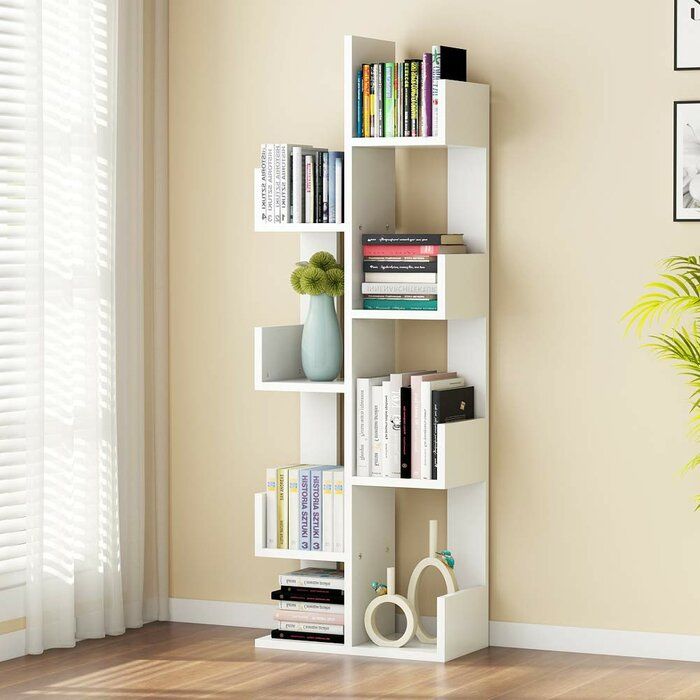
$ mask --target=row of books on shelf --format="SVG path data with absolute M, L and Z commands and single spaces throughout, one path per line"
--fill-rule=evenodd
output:
M 394 373 L 386 376 L 357 379 L 356 410 L 356 423 L 357 441 L 356 448 L 357 476 L 408 478 L 431 480 L 437 479 L 438 452 L 437 425 L 474 418 L 474 388 L 455 372 L 441 372 L 434 370 L 421 370 L 412 372 Z
M 282 467 L 268 468 L 266 475 L 266 548 L 281 549 L 338 552 L 344 552 L 344 479 L 343 468 L 338 466 L 317 466 L 300 464 Z
M 257 219 L 265 224 L 310 223 L 343 223 L 343 152 L 303 145 L 289 144 L 262 144 L 260 150 L 260 168 L 256 183 Z
M 465 49 L 434 45 L 431 52 L 424 52 L 421 59 L 410 59 L 399 62 L 394 62 L 363 64 L 356 72 L 356 122 L 355 129 L 357 137 L 389 137 L 432 136 L 437 135 L 439 109 L 438 82 L 440 78 L 465 82 L 467 78 L 467 57 Z
M 467 250 L 461 235 L 457 234 L 362 234 L 364 282 L 362 286 L 363 308 L 371 310 L 437 310 L 437 256 L 445 254 L 465 254 Z
M 279 575 L 280 588 L 271 594 L 271 599 L 278 601 L 278 609 L 274 616 L 277 626 L 271 633 L 272 638 L 331 643 L 344 643 L 344 572 L 339 569 L 307 568 Z

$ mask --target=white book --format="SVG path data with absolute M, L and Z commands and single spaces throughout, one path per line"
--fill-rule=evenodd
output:
M 330 589 L 337 590 L 345 590 L 344 572 L 337 569 L 327 569 L 319 567 L 306 567 L 306 568 L 284 574 L 279 574 L 279 582 L 281 586 Z
M 344 552 L 344 471 L 342 467 L 333 471 L 333 546 L 332 551 L 341 553 Z
M 382 381 L 381 426 L 381 458 L 382 476 L 387 477 L 393 476 L 389 457 L 389 442 L 390 420 L 390 380 Z M 398 475 L 400 476 L 400 470 Z
M 430 283 L 380 283 L 364 282 L 362 285 L 362 294 L 389 295 L 437 295 L 438 291 L 438 285 Z
M 266 188 L 267 192 L 266 201 L 266 223 L 270 224 L 274 223 L 274 144 L 265 144 L 266 148 L 266 170 L 267 174 L 266 181 Z
M 420 412 L 420 433 L 419 437 L 420 453 L 420 469 L 421 479 L 432 479 L 432 439 L 433 435 L 432 424 L 432 391 L 457 388 L 467 385 L 463 377 L 455 377 L 432 382 L 427 381 L 421 382 Z
M 382 438 L 383 428 L 381 419 L 383 415 L 382 404 L 383 389 L 381 384 L 372 388 L 371 392 L 372 400 L 371 407 L 372 447 L 370 471 L 370 476 L 382 476 L 382 462 L 381 457 L 382 449 Z
M 281 223 L 281 191 L 282 165 L 281 152 L 282 144 L 273 144 L 274 151 L 273 170 L 274 174 L 273 178 L 274 182 L 273 194 L 274 223 L 278 224 Z
M 408 273 L 365 272 L 364 276 L 365 282 L 382 283 L 437 283 L 437 273 L 416 272 Z
M 293 219 L 293 223 L 305 223 L 304 214 L 305 173 L 304 156 L 312 154 L 312 148 L 309 146 L 302 146 L 294 145 L 292 148 L 292 179 L 293 185 L 292 189 Z
M 440 46 L 434 44 L 432 47 L 432 119 L 432 135 L 434 136 L 438 135 L 438 123 L 439 105 L 438 90 L 440 75 Z
M 260 151 L 260 180 L 256 189 L 259 193 L 260 201 L 260 205 L 259 212 L 256 212 L 259 220 L 265 222 L 267 219 L 267 179 L 268 175 L 267 168 L 267 144 L 261 144 Z
M 344 635 L 344 625 L 331 625 L 319 623 L 298 622 L 278 621 L 278 629 L 286 631 L 325 634 Z
M 343 223 L 343 202 L 344 198 L 343 185 L 343 158 L 337 158 L 335 166 L 335 223 Z
M 339 604 L 321 603 L 317 602 L 291 601 L 280 600 L 278 603 L 279 610 L 295 611 L 302 612 L 311 612 L 333 614 L 344 615 L 344 606 Z
M 290 202 L 289 195 L 290 176 L 289 159 L 289 144 L 280 144 L 280 223 L 284 224 L 289 222 L 289 206 Z
M 290 468 L 288 471 L 288 514 L 289 520 L 288 524 L 289 534 L 289 549 L 297 550 L 300 549 L 299 526 L 299 468 Z
M 357 378 L 356 387 L 356 476 L 370 476 L 371 471 L 372 453 L 372 401 L 371 390 L 373 386 L 381 385 L 381 382 L 389 378 L 387 375 L 383 377 Z
M 266 468 L 266 548 L 277 548 L 277 468 Z
M 315 191 L 314 184 L 314 157 L 311 155 L 304 155 L 304 223 L 314 223 L 314 195 Z
M 334 470 L 325 470 L 322 474 L 322 551 L 333 552 L 333 529 L 334 519 L 333 515 L 334 495 Z

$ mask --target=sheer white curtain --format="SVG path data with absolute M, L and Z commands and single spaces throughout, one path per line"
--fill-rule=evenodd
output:
M 0 0 L 0 589 L 25 585 L 26 647 L 33 654 L 55 646 L 72 646 L 76 640 L 120 633 L 127 627 L 167 616 L 167 542 L 162 513 L 149 517 L 145 508 L 167 484 L 162 465 L 149 480 L 144 455 L 143 105 L 143 2 L 133 0 Z M 156 547 L 145 548 L 146 539 L 155 537 Z M 147 568 L 157 583 L 144 581 Z

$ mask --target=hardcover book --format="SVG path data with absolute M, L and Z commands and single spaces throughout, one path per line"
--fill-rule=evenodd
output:
M 411 478 L 411 390 L 409 381 L 409 385 L 401 388 L 401 431 L 400 454 L 401 463 L 400 474 L 400 478 Z
M 363 105 L 362 116 L 363 120 L 362 125 L 362 131 L 361 135 L 368 138 L 371 134 L 370 123 L 371 116 L 370 101 L 370 64 L 362 64 L 362 77 Z
M 372 459 L 372 387 L 381 385 L 382 381 L 387 380 L 388 376 L 383 377 L 358 378 L 356 385 L 356 433 L 357 437 L 356 450 L 356 476 L 370 476 Z
M 318 615 L 331 615 L 342 620 L 344 617 L 344 606 L 335 604 L 315 602 L 284 600 L 278 600 L 278 607 L 280 612 L 286 614 L 293 611 L 303 614 L 310 613 Z
M 325 470 L 322 474 L 322 551 L 333 552 L 333 527 L 334 521 L 333 514 L 334 498 L 333 490 L 334 470 Z
M 278 629 L 284 631 L 289 631 L 313 633 L 333 635 L 342 635 L 344 632 L 344 625 L 298 621 L 288 621 L 282 620 L 278 622 Z
M 296 550 L 300 549 L 299 526 L 299 475 L 300 469 L 296 467 L 288 469 L 288 543 L 289 549 Z
M 323 468 L 312 468 L 311 473 L 310 504 L 310 532 L 311 551 L 322 551 L 322 484 Z
M 403 295 L 429 295 L 436 296 L 438 289 L 437 284 L 411 283 L 372 283 L 366 282 L 362 284 L 362 294 L 367 295 L 380 295 L 384 296 Z
M 311 487 L 311 469 L 307 468 L 301 468 L 299 474 L 299 549 L 304 550 L 311 550 L 311 509 L 310 505 Z
M 385 477 L 392 477 L 389 459 L 389 441 L 390 419 L 390 380 L 382 381 L 381 408 L 381 448 L 381 475 Z
M 402 246 L 406 245 L 413 246 L 419 246 L 426 245 L 430 246 L 451 245 L 464 245 L 464 240 L 462 234 L 418 234 L 414 233 L 374 234 L 362 234 L 362 245 L 379 245 L 384 246 L 395 245 Z
M 260 213 L 260 217 L 263 222 L 266 222 L 267 218 L 267 180 L 268 176 L 267 169 L 267 145 L 262 143 L 260 150 L 260 172 L 261 176 L 259 185 L 260 187 L 260 205 L 261 209 Z
M 382 476 L 382 435 L 383 431 L 382 420 L 383 413 L 382 408 L 382 398 L 383 392 L 382 384 L 372 386 L 371 395 L 372 399 L 371 410 L 371 415 L 372 459 L 370 467 L 370 476 Z
M 298 587 L 289 587 L 285 586 L 271 593 L 272 600 L 297 601 L 311 603 L 323 603 L 337 605 L 344 605 L 344 591 L 336 589 L 325 589 Z
M 274 613 L 274 619 L 289 622 L 297 622 L 316 623 L 332 625 L 344 625 L 344 613 L 337 614 L 324 612 L 305 611 L 285 610 L 281 609 Z
M 431 283 L 433 284 L 437 282 L 437 276 L 436 272 L 428 272 L 424 273 L 416 272 L 409 272 L 392 271 L 390 272 L 365 272 L 365 281 L 369 283 Z
M 411 120 L 410 116 L 411 90 L 411 60 L 407 60 L 403 62 L 403 136 L 406 137 L 411 136 Z
M 385 137 L 391 137 L 395 136 L 394 129 L 395 105 L 394 82 L 394 63 L 385 63 L 384 68 L 384 128 L 383 132 Z
M 432 406 L 432 444 L 431 479 L 437 479 L 437 461 L 438 456 L 437 437 L 437 425 L 471 419 L 475 418 L 474 399 L 474 386 L 450 389 L 438 389 L 433 391 L 431 396 Z
M 363 245 L 363 255 L 366 257 L 392 257 L 399 256 L 406 257 L 417 256 L 421 257 L 428 256 L 432 257 L 441 254 L 463 254 L 467 252 L 465 245 L 401 245 L 393 244 L 391 245 Z
M 333 470 L 333 544 L 332 551 L 341 553 L 344 552 L 344 470 L 341 466 L 340 468 Z
M 298 570 L 279 575 L 280 586 L 343 590 L 345 589 L 344 572 L 338 569 L 329 569 L 318 567 L 307 567 Z
M 365 273 L 383 273 L 387 274 L 400 273 L 437 273 L 437 257 L 424 257 L 394 258 L 365 258 L 363 262 L 363 269 Z
M 408 311 L 414 310 L 433 311 L 438 311 L 437 299 L 432 300 L 428 299 L 409 299 L 373 298 L 365 297 L 363 300 L 363 308 L 366 310 L 385 310 Z
M 271 637 L 278 639 L 289 639 L 303 641 L 308 641 L 328 643 L 333 643 L 344 644 L 344 635 L 331 635 L 315 633 L 290 631 L 275 629 L 271 630 Z
M 289 467 L 282 467 L 277 469 L 277 547 L 285 549 L 288 548 L 288 471 Z
M 314 223 L 314 204 L 315 200 L 314 173 L 314 159 L 313 155 L 304 155 L 304 223 Z
M 358 69 L 356 77 L 356 125 L 355 129 L 357 137 L 363 137 L 363 76 L 362 69 Z
M 274 223 L 274 216 L 275 212 L 274 207 L 274 144 L 266 144 L 266 161 L 267 165 L 266 169 L 267 177 L 267 194 L 266 198 L 267 208 L 267 213 L 266 220 L 268 224 Z
M 277 548 L 277 468 L 268 468 L 266 471 L 266 548 Z
M 281 159 L 282 144 L 273 144 L 274 154 L 273 167 L 274 188 L 273 192 L 274 214 L 274 223 L 277 224 L 281 223 L 281 206 L 282 184 L 282 157 Z
M 432 53 L 424 53 L 421 65 L 421 79 L 420 122 L 420 132 L 422 136 L 432 136 Z
M 420 114 L 419 109 L 421 84 L 420 86 L 421 65 L 421 61 L 417 60 L 411 60 L 410 65 L 410 136 L 419 136 Z

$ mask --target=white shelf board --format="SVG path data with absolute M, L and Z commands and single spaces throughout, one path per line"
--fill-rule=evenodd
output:
M 444 490 L 445 487 L 436 480 L 406 478 L 384 477 L 372 477 L 352 476 L 351 481 L 353 486 L 387 487 L 396 488 L 428 489 L 435 490 Z
M 255 233 L 336 233 L 345 231 L 345 225 L 341 223 L 327 223 L 305 224 L 292 223 L 288 224 L 267 224 L 260 222 L 255 223 Z
M 415 137 L 353 137 L 351 140 L 352 147 L 377 148 L 402 148 L 406 147 L 419 148 L 445 148 L 447 145 L 441 137 L 435 136 L 425 137 L 417 136 Z
M 345 553 L 317 551 L 281 549 L 263 548 L 255 550 L 255 556 L 260 557 L 297 560 L 336 562 L 345 562 Z
M 271 638 L 271 634 L 255 639 L 255 647 L 260 648 L 283 651 L 291 651 L 312 653 L 351 654 L 352 652 L 349 646 L 345 644 L 314 642 L 310 642 L 298 640 L 280 639 Z
M 403 310 L 376 310 L 354 309 L 351 312 L 352 318 L 357 319 L 397 320 L 444 320 L 444 316 L 437 311 Z
M 332 393 L 339 394 L 345 392 L 345 385 L 344 380 L 339 379 L 329 382 L 324 382 L 314 381 L 304 378 L 297 379 L 266 381 L 256 381 L 255 389 L 261 391 L 294 392 L 321 393 Z

